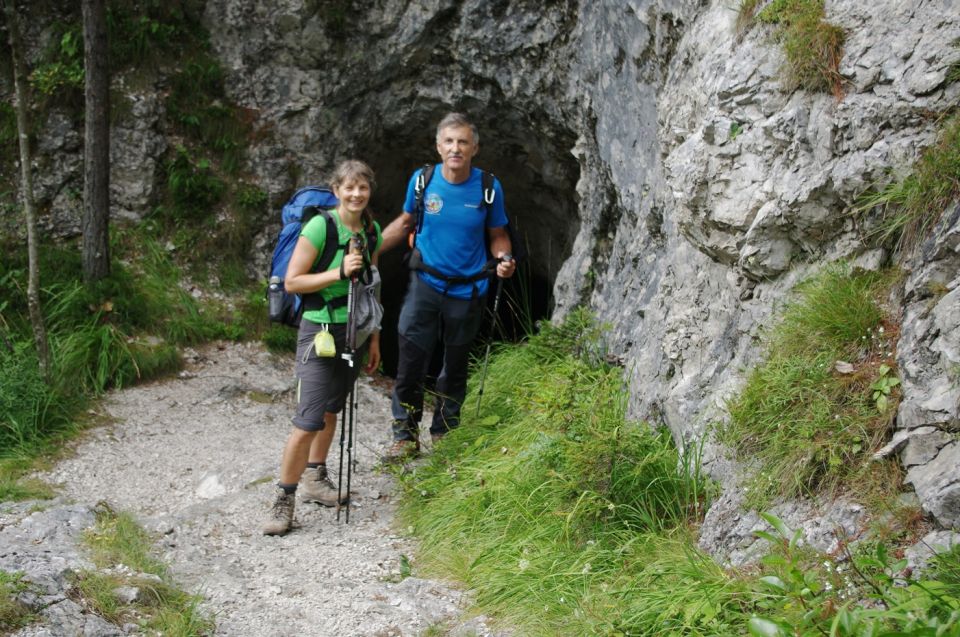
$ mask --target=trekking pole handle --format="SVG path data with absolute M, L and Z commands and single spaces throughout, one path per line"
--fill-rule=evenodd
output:
M 350 255 L 363 255 L 363 250 L 362 241 L 360 236 L 356 234 L 350 236 L 348 250 Z M 350 278 L 355 281 L 358 275 L 358 274 L 354 273 Z

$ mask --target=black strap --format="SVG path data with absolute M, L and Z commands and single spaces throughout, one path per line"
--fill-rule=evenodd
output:
M 495 271 L 499 260 L 497 259 L 491 259 L 486 262 L 480 272 L 472 275 L 464 276 L 453 276 L 447 275 L 432 267 L 423 262 L 419 249 L 413 248 L 411 253 L 409 262 L 410 268 L 425 272 L 435 277 L 444 281 L 449 285 L 469 283 L 478 281 L 487 278 L 491 273 Z

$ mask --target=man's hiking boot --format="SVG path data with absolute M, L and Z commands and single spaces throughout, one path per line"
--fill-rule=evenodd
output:
M 282 488 L 277 487 L 275 500 L 263 523 L 262 529 L 263 535 L 282 535 L 288 532 L 292 525 L 294 515 L 295 503 L 295 493 L 286 494 Z
M 418 455 L 420 449 L 418 441 L 408 440 L 396 440 L 387 451 L 384 457 L 384 462 L 389 463 L 395 463 L 402 462 L 408 459 L 412 459 Z
M 305 502 L 316 502 L 324 506 L 331 507 L 336 506 L 338 493 L 337 487 L 330 481 L 325 464 L 318 467 L 307 467 L 301 477 L 299 492 L 301 493 L 301 499 Z M 340 496 L 340 504 L 345 504 L 349 498 L 349 494 L 344 491 Z

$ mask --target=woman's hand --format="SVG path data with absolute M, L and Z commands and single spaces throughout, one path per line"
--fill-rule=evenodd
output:
M 364 266 L 364 262 L 362 254 L 348 254 L 344 256 L 340 269 L 346 279 L 352 279 L 360 273 Z
M 367 359 L 367 364 L 363 370 L 368 374 L 370 374 L 378 368 L 381 358 L 379 341 L 380 337 L 379 331 L 370 335 L 370 342 Z

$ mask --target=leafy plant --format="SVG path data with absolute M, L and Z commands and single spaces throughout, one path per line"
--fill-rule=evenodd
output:
M 876 404 L 878 411 L 885 413 L 888 407 L 888 399 L 893 388 L 900 384 L 900 380 L 895 376 L 888 375 L 891 370 L 889 366 L 884 364 L 879 367 L 879 378 L 871 384 L 870 388 L 873 392 L 872 397 Z
M 238 187 L 236 195 L 236 203 L 242 210 L 257 213 L 261 212 L 265 207 L 268 201 L 267 193 L 255 185 L 243 183 Z
M 60 38 L 58 47 L 46 55 L 51 60 L 38 65 L 30 75 L 30 82 L 42 95 L 51 96 L 64 89 L 73 90 L 82 89 L 84 81 L 83 56 L 83 42 L 79 27 L 75 26 L 66 30 Z
M 729 129 L 729 134 L 728 136 L 730 141 L 734 141 L 744 130 L 744 125 L 740 122 L 735 121 L 731 123 Z
M 933 579 L 915 579 L 906 574 L 906 560 L 894 557 L 884 543 L 877 543 L 872 551 L 846 552 L 841 560 L 834 560 L 803 547 L 800 530 L 791 530 L 775 516 L 766 513 L 761 516 L 772 526 L 773 532 L 761 531 L 756 534 L 772 543 L 776 550 L 762 561 L 769 571 L 757 579 L 753 598 L 756 614 L 748 622 L 750 634 L 759 637 L 821 634 L 842 637 L 870 635 L 952 635 L 960 631 L 960 597 L 956 586 Z

